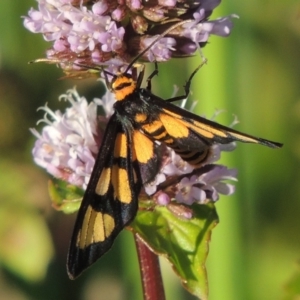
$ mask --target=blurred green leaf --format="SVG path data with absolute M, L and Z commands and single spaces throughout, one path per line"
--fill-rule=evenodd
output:
M 208 292 L 207 277 L 205 266 L 205 262 L 208 254 L 208 244 L 211 235 L 211 231 L 218 222 L 218 217 L 214 205 L 209 204 L 205 205 L 194 205 L 191 207 L 193 211 L 193 218 L 189 219 L 180 218 L 172 213 L 166 207 L 156 206 L 153 211 L 147 210 L 143 210 L 139 211 L 131 226 L 148 245 L 154 252 L 167 258 L 171 263 L 175 271 L 181 279 L 183 286 L 191 293 L 202 299 L 207 299 Z
M 300 299 L 300 266 L 299 262 L 297 266 L 297 270 L 295 273 L 289 281 L 285 286 L 284 288 L 285 292 L 284 300 L 293 300 Z
M 42 216 L 32 209 L 21 208 L 8 203 L 1 203 L 0 208 L 0 261 L 3 266 L 27 280 L 34 281 L 44 279 L 49 262 L 53 255 L 53 248 L 48 229 Z
M 56 210 L 61 211 L 67 214 L 71 214 L 79 210 L 82 199 L 84 192 L 83 190 L 64 181 L 56 179 L 51 179 L 53 180 L 49 180 L 48 187 L 50 197 L 52 201 L 52 205 Z
M 17 162 L 6 162 L 0 159 L 0 165 L 1 173 L 0 180 L 1 184 L 0 197 L 0 262 L 3 266 L 24 279 L 30 281 L 37 281 L 42 280 L 45 276 L 49 263 L 53 256 L 54 251 L 50 234 L 44 217 L 40 211 L 47 209 L 43 205 L 45 200 L 43 194 L 40 194 L 38 182 L 40 176 L 25 165 Z M 32 182 L 36 182 L 36 188 L 33 187 Z

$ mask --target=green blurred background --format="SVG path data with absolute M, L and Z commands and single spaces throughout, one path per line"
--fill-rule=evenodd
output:
M 221 222 L 213 232 L 207 266 L 210 290 L 210 300 L 271 299 L 293 299 L 293 291 L 300 289 L 300 281 L 297 275 L 297 263 L 300 258 L 300 98 L 300 2 L 294 0 L 250 1 L 224 0 L 213 16 L 222 16 L 235 13 L 241 17 L 234 20 L 235 25 L 232 35 L 226 39 L 213 37 L 204 49 L 208 62 L 197 75 L 192 86 L 193 93 L 192 98 L 198 100 L 197 113 L 211 116 L 217 108 L 226 110 L 216 119 L 221 123 L 229 125 L 237 114 L 240 123 L 235 128 L 248 133 L 284 143 L 284 149 L 274 150 L 255 145 L 239 144 L 236 151 L 223 155 L 223 162 L 240 170 L 235 196 L 224 197 L 216 204 Z M 92 80 L 79 81 L 59 80 L 63 73 L 55 67 L 44 64 L 28 65 L 28 61 L 42 57 L 48 45 L 41 36 L 32 34 L 23 28 L 21 16 L 26 14 L 30 7 L 37 6 L 34 0 L 13 1 L 1 0 L 0 7 L 0 218 L 0 299 L 20 300 L 25 299 L 49 300 L 56 299 L 108 300 L 141 299 L 141 290 L 134 246 L 130 233 L 124 231 L 117 240 L 112 250 L 76 281 L 69 281 L 65 269 L 65 263 L 69 241 L 75 216 L 67 216 L 52 209 L 47 192 L 48 175 L 32 163 L 31 150 L 34 140 L 28 129 L 34 126 L 43 115 L 35 110 L 47 102 L 51 108 L 56 109 L 65 106 L 57 100 L 59 95 L 76 84 L 80 93 L 90 99 L 102 91 L 100 84 Z M 160 66 L 159 82 L 165 83 L 154 91 L 163 97 L 169 97 L 175 84 L 181 86 L 200 60 L 199 56 L 188 59 L 188 64 L 179 60 Z M 167 262 L 162 261 L 167 298 L 172 300 L 195 299 L 182 290 L 179 282 Z

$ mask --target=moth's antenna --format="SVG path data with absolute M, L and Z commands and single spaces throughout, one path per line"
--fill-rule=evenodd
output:
M 155 39 L 154 40 L 150 45 L 137 55 L 130 63 L 127 67 L 124 73 L 125 75 L 131 67 L 136 63 L 138 59 L 142 56 L 156 43 L 163 37 L 165 36 L 173 30 L 182 25 L 186 23 L 192 22 L 194 20 L 188 19 L 190 20 L 185 20 L 178 23 L 177 23 L 169 28 L 161 34 Z

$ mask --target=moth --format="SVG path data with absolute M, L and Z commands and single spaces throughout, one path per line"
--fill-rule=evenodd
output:
M 155 143 L 160 142 L 171 148 L 184 160 L 194 166 L 200 166 L 209 156 L 211 146 L 216 143 L 227 144 L 236 141 L 259 144 L 273 148 L 280 148 L 282 144 L 246 134 L 203 118 L 172 104 L 173 101 L 185 99 L 189 93 L 191 80 L 199 68 L 197 68 L 192 74 L 187 82 L 184 95 L 165 100 L 151 93 L 151 79 L 149 80 L 146 88 L 141 88 L 141 83 L 144 76 L 144 68 L 140 73 L 136 81 L 128 72 L 113 76 L 111 83 L 111 89 L 115 96 L 114 112 L 108 122 L 91 177 L 83 198 L 77 217 L 69 250 L 67 265 L 70 278 L 75 278 L 84 270 L 110 249 L 116 237 L 134 218 L 138 209 L 138 196 L 143 185 L 153 180 L 158 171 L 158 156 L 155 150 Z M 150 77 L 151 78 L 157 73 L 157 68 Z
M 118 234 L 134 219 L 138 209 L 138 197 L 143 185 L 152 181 L 158 172 L 159 166 L 159 159 L 155 146 L 156 142 L 162 143 L 174 150 L 185 161 L 195 166 L 200 166 L 208 159 L 212 144 L 226 144 L 236 141 L 258 144 L 274 148 L 281 148 L 282 144 L 246 134 L 203 118 L 173 104 L 172 102 L 185 99 L 189 95 L 191 81 L 201 65 L 192 73 L 184 87 L 185 91 L 184 95 L 165 100 L 151 93 L 151 79 L 158 73 L 157 64 L 155 70 L 148 78 L 145 89 L 141 87 L 144 76 L 144 65 L 136 79 L 129 71 L 140 56 L 152 46 L 160 38 L 159 36 L 148 48 L 129 64 L 125 72 L 115 75 L 104 70 L 107 84 L 115 96 L 114 111 L 108 122 L 92 173 L 79 210 L 75 224 L 68 255 L 67 266 L 69 276 L 72 280 L 109 250 Z M 107 75 L 112 75 L 112 80 L 108 82 Z

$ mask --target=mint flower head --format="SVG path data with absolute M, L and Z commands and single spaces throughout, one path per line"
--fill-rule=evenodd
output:
M 36 129 L 30 129 L 37 139 L 32 152 L 35 163 L 44 168 L 53 176 L 84 189 L 89 181 L 91 172 L 95 163 L 95 158 L 98 152 L 103 132 L 101 128 L 105 127 L 107 119 L 103 117 L 98 119 L 97 110 L 97 106 L 101 105 L 108 116 L 111 109 L 112 98 L 107 99 L 113 95 L 109 93 L 101 99 L 96 99 L 89 104 L 84 97 L 80 97 L 75 89 L 71 89 L 59 98 L 66 101 L 71 105 L 66 109 L 65 113 L 58 111 L 53 111 L 46 105 L 38 110 L 45 111 L 45 117 L 38 122 L 45 124 L 40 134 Z
M 52 111 L 47 105 L 39 109 L 45 111 L 45 116 L 39 123 L 45 124 L 40 134 L 36 129 L 30 129 L 37 139 L 32 152 L 35 162 L 53 176 L 85 190 L 89 180 L 102 141 L 103 131 L 112 112 L 114 100 L 113 94 L 108 91 L 101 99 L 94 99 L 89 105 L 85 97 L 80 97 L 75 89 L 71 89 L 59 98 L 70 104 L 65 113 Z M 233 143 L 228 145 L 213 145 L 210 156 L 202 167 L 196 168 L 181 159 L 173 150 L 157 143 L 158 156 L 162 158 L 160 170 L 153 181 L 144 186 L 144 193 L 156 199 L 159 205 L 166 205 L 172 201 L 189 205 L 196 203 L 202 204 L 211 201 L 217 201 L 220 194 L 231 195 L 234 191 L 234 186 L 225 181 L 230 180 L 236 180 L 236 170 L 214 163 L 220 159 L 221 151 L 231 151 L 235 147 Z M 98 116 L 97 109 L 100 105 L 106 116 Z M 171 177 L 171 183 L 167 183 Z
M 47 59 L 54 62 L 59 62 L 63 68 L 71 69 L 76 67 L 72 63 L 82 64 L 92 66 L 103 65 L 117 68 L 126 64 L 149 46 L 153 40 L 163 34 L 159 41 L 148 51 L 142 55 L 141 59 L 145 61 L 166 61 L 173 57 L 192 55 L 197 49 L 199 44 L 203 46 L 208 40 L 211 34 L 222 36 L 229 35 L 233 24 L 231 20 L 234 15 L 214 20 L 209 20 L 210 14 L 221 2 L 216 0 L 186 1 L 167 0 L 151 1 L 131 0 L 127 1 L 107 0 L 90 1 L 86 0 L 38 0 L 38 9 L 31 8 L 24 20 L 24 26 L 33 33 L 41 33 L 45 40 L 52 43 L 47 53 Z

